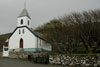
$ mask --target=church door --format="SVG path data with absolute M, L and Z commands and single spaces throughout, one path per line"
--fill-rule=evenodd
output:
M 23 48 L 23 39 L 20 39 L 20 48 Z

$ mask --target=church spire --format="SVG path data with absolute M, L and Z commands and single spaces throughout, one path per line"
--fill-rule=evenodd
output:
M 27 16 L 27 17 L 31 19 L 26 8 L 26 0 L 25 0 L 24 4 L 24 8 L 18 17 L 18 18 L 21 17 Z

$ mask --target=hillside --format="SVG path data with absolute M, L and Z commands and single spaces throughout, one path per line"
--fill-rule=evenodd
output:
M 6 33 L 8 34 L 4 34 L 0 35 L 0 51 L 2 51 L 2 46 L 8 37 L 9 37 L 10 33 Z

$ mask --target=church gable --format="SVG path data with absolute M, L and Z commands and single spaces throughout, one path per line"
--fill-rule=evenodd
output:
M 11 34 L 8 38 L 9 40 L 11 38 L 14 33 L 15 33 L 17 29 L 19 29 L 19 31 L 16 32 L 19 32 L 20 35 L 20 29 L 21 28 L 27 28 L 30 32 L 31 33 L 38 38 L 39 38 L 46 41 L 46 39 L 42 38 L 40 34 L 32 31 L 31 29 L 26 26 L 21 26 L 21 27 L 17 27 Z M 24 34 L 24 31 L 23 32 Z
M 24 48 L 36 48 L 36 43 L 35 45 L 36 41 L 35 43 L 36 37 L 36 36 L 32 34 L 34 33 L 31 33 L 28 27 L 24 26 L 22 27 L 17 27 L 13 32 L 9 38 L 9 48 L 11 49 Z

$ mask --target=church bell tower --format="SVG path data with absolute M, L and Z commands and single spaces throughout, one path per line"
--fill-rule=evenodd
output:
M 18 17 L 17 26 L 18 27 L 22 26 L 26 26 L 30 28 L 31 28 L 31 18 L 28 13 L 26 7 L 26 1 L 24 4 L 24 8 Z

